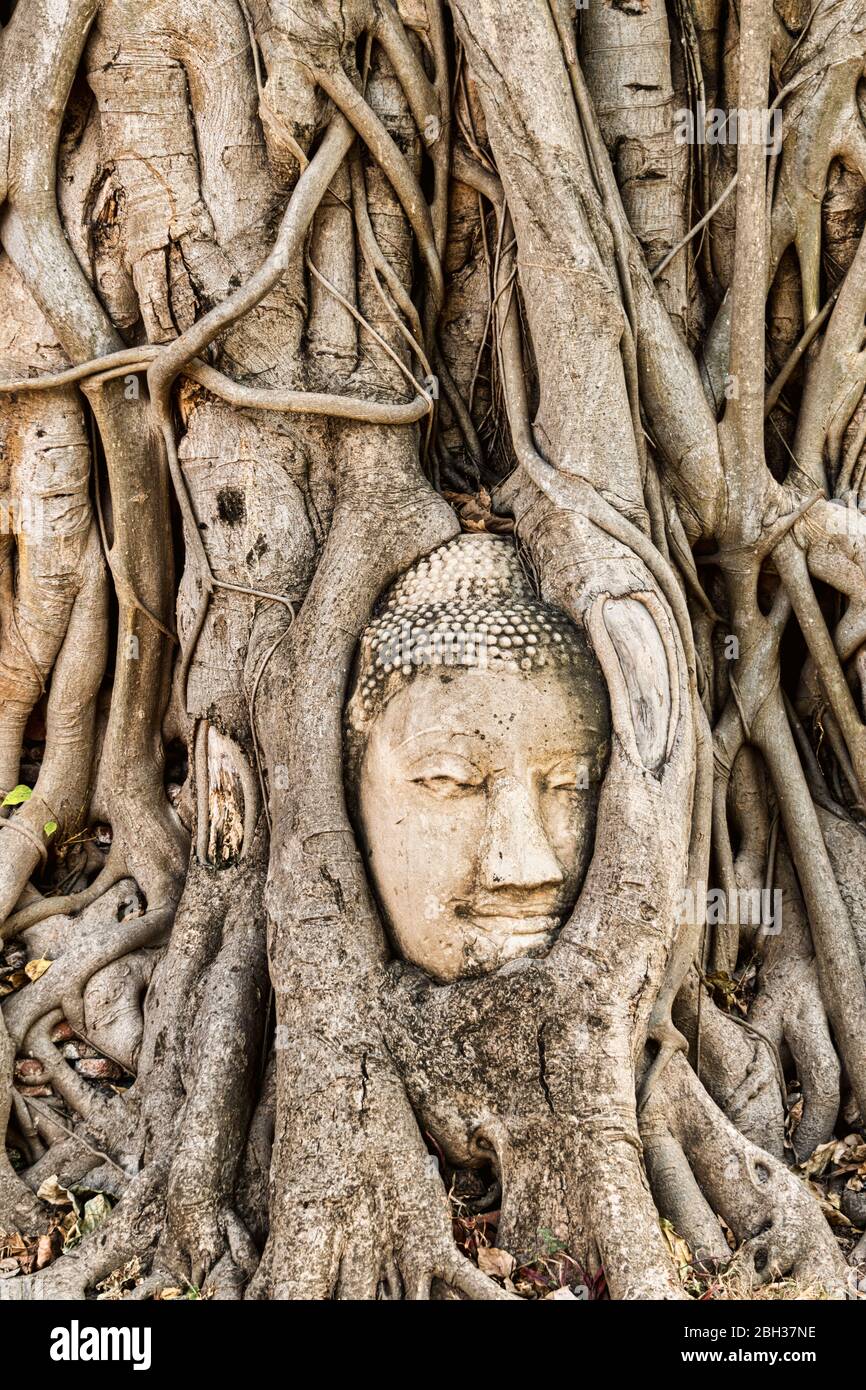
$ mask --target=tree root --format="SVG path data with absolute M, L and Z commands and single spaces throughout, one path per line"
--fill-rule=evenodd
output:
M 82 1242 L 74 1251 L 62 1256 L 47 1269 L 36 1274 L 0 1283 L 0 1301 L 63 1300 L 84 1300 L 95 1284 L 136 1256 L 146 1258 L 154 1247 L 163 1221 L 165 1167 L 154 1162 L 134 1178 L 124 1196 L 112 1212 L 110 1220 Z
M 77 914 L 99 900 L 103 895 L 129 875 L 119 853 L 112 847 L 107 860 L 90 885 L 76 893 L 37 899 L 14 912 L 0 927 L 0 942 L 8 941 L 51 917 Z
M 106 652 L 107 596 L 105 571 L 95 525 L 91 525 L 81 585 L 72 607 L 69 623 L 56 663 L 48 704 L 45 754 L 33 794 L 4 826 L 22 833 L 5 836 L 0 871 L 0 924 L 5 920 L 18 901 L 30 877 L 46 852 L 44 846 L 52 835 L 76 831 L 87 800 L 91 773 L 96 704 L 105 665 Z M 9 936 L 0 925 L 0 940 Z
M 0 1148 L 0 1231 L 34 1233 L 38 1231 L 44 1219 L 44 1208 L 19 1175 L 15 1173 L 4 1144 Z M 0 1132 L 5 1137 L 11 1107 L 12 1093 L 11 1079 L 15 1053 L 15 1048 L 7 1030 L 3 1016 L 0 1012 Z
M 123 1196 L 106 1227 L 39 1276 L 0 1284 L 0 1298 L 79 1297 L 135 1254 L 150 1268 L 138 1298 L 185 1280 L 217 1298 L 507 1296 L 454 1248 L 446 1192 L 422 1141 L 418 1117 L 457 1165 L 494 1166 L 503 1187 L 498 1240 L 530 1259 L 545 1227 L 619 1298 L 685 1297 L 657 1220 L 665 1214 L 707 1271 L 730 1261 L 720 1217 L 741 1245 L 732 1263 L 749 1285 L 787 1272 L 836 1296 L 845 1290 L 841 1257 L 808 1187 L 784 1167 L 785 1073 L 790 1052 L 805 1096 L 796 1156 L 832 1136 L 839 1106 L 840 1056 L 866 1114 L 863 895 L 840 829 L 815 815 L 819 764 L 802 728 L 798 752 L 780 691 L 780 652 L 796 621 L 809 649 L 803 702 L 823 707 L 830 782 L 840 799 L 863 801 L 866 733 L 843 663 L 866 685 L 864 537 L 835 535 L 826 471 L 856 500 L 861 484 L 865 236 L 820 314 L 821 199 L 834 158 L 866 174 L 857 85 L 863 70 L 859 3 L 820 3 L 791 47 L 757 0 L 730 14 L 724 64 L 745 108 L 786 102 L 786 142 L 769 167 L 757 144 L 719 153 L 720 178 L 738 193 L 732 293 L 705 348 L 711 392 L 730 367 L 735 386 L 720 424 L 630 230 L 603 137 L 616 73 L 593 73 L 603 123 L 589 100 L 568 6 L 453 0 L 464 136 L 499 224 L 493 261 L 482 208 L 464 267 L 491 284 L 480 344 L 459 324 L 473 378 L 464 408 L 452 353 L 435 339 L 448 260 L 451 90 L 441 5 L 298 0 L 274 23 L 255 5 L 268 81 L 263 85 L 254 23 L 231 3 L 161 0 L 144 14 L 90 0 L 20 0 L 2 38 L 14 52 L 7 95 L 0 286 L 11 303 L 25 285 L 48 321 L 19 363 L 6 343 L 3 406 L 20 489 L 40 496 L 34 423 L 70 430 L 62 473 L 78 511 L 60 582 L 32 584 L 34 548 L 0 539 L 0 593 L 13 617 L 0 637 L 0 782 L 16 777 L 26 716 L 51 676 L 48 742 L 34 796 L 1 825 L 0 938 L 44 944 L 52 969 L 4 1002 L 0 1030 L 0 1130 L 9 1122 L 31 1165 L 22 1176 L 0 1155 L 0 1219 L 36 1231 L 46 1218 L 31 1188 L 53 1171 L 98 1181 Z M 443 988 L 387 962 L 388 947 L 344 801 L 341 711 L 358 635 L 385 583 L 456 531 L 455 515 L 422 479 L 415 422 L 428 421 L 420 458 L 438 480 L 449 459 L 436 433 L 432 363 L 478 476 L 521 465 L 501 494 L 544 595 L 586 628 L 608 680 L 615 732 L 596 849 L 578 907 L 547 959 Z M 742 1030 L 700 995 L 702 916 L 682 928 L 680 890 L 705 899 L 711 827 L 721 887 L 783 882 L 795 930 L 775 939 L 732 918 L 715 932 L 715 965 L 734 976 L 750 947 L 760 957 L 756 996 Z M 55 820 L 70 829 L 91 807 L 112 822 L 110 861 L 84 893 L 23 901 Z M 174 729 L 193 727 L 189 806 L 195 853 L 165 793 L 163 725 L 174 659 L 171 479 L 182 516 L 187 558 Z M 94 489 L 118 610 L 117 654 L 98 793 L 91 798 L 93 733 L 108 631 L 104 568 L 89 514 L 79 385 L 92 407 L 108 475 Z M 234 486 L 239 459 L 284 466 L 306 528 L 290 560 L 275 557 L 271 530 L 240 541 L 247 491 Z M 116 1104 L 86 1086 L 50 1040 L 59 1016 L 140 1073 Z M 719 93 L 717 19 L 674 8 L 695 90 Z M 792 410 L 799 361 L 806 381 L 784 484 L 765 465 L 764 416 Z M 32 1051 L 75 1118 L 10 1093 L 15 1048 Z M 116 110 L 154 48 L 172 86 L 164 111 Z M 206 516 L 187 480 L 207 433 L 227 441 L 205 455 L 202 474 L 232 473 Z M 121 872 L 133 875 L 145 915 L 106 923 L 103 892 Z M 770 308 L 777 383 L 765 394 L 766 287 L 792 244 Z M 684 180 L 666 205 L 671 259 L 687 242 Z M 742 746 L 760 750 L 774 790 L 730 774 Z M 94 20 L 84 71 L 96 99 L 88 113 L 67 100 Z M 633 133 L 640 102 L 624 84 L 615 128 Z M 723 624 L 742 649 L 734 676 L 716 657 Z M 138 1002 L 186 882 L 141 1021 Z M 186 680 L 209 612 L 208 644 L 192 694 Z M 600 37 L 654 25 L 596 16 Z M 690 547 L 698 538 L 715 543 L 702 584 Z M 806 332 L 794 324 L 777 326 L 793 294 L 802 298 Z M 652 59 L 667 103 L 668 58 L 656 44 Z M 268 239 L 286 184 L 294 186 L 272 246 Z M 273 424 L 274 456 L 258 411 L 291 413 Z M 490 366 L 482 421 L 471 394 Z M 832 622 L 816 580 L 840 595 Z M 426 278 L 416 306 L 410 287 L 417 258 Z M 268 965 L 278 1014 L 271 1052 Z M 731 240 L 715 217 L 717 263 Z M 711 772 L 705 714 L 716 723 Z
M 27 988 L 7 1001 L 4 1007 L 6 1025 L 13 1040 L 20 1046 L 33 1026 L 51 1010 L 60 1009 L 76 1032 L 86 1033 L 84 992 L 89 981 L 101 969 L 131 952 L 156 943 L 164 938 L 171 926 L 174 914 L 172 908 L 152 908 L 141 915 L 113 924 L 111 930 L 86 935 L 72 944 L 60 963 Z
M 742 1245 L 736 1257 L 740 1274 L 759 1284 L 790 1273 L 807 1285 L 820 1286 L 833 1296 L 844 1296 L 847 1290 L 845 1261 L 818 1205 L 801 1180 L 781 1163 L 748 1140 L 718 1110 L 682 1057 L 674 1059 L 650 1109 L 666 1122 L 677 1139 L 710 1206 L 721 1215 Z M 693 1249 L 700 1245 L 701 1230 L 680 1230 Z

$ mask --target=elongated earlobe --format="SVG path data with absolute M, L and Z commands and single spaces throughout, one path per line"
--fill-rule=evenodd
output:
M 587 617 L 587 626 L 608 684 L 614 729 L 630 756 L 651 771 L 658 773 L 670 751 L 679 705 L 675 676 L 659 624 L 667 621 L 662 610 L 656 615 L 642 597 L 611 598 L 605 595 L 596 600 Z

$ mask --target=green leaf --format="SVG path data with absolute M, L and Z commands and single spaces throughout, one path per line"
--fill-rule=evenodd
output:
M 565 1250 L 565 1246 L 561 1240 L 547 1227 L 541 1227 L 539 1230 L 539 1235 L 545 1247 L 546 1254 L 551 1257 Z
M 55 833 L 58 827 L 57 821 L 50 820 L 44 824 L 43 828 L 45 835 L 49 837 Z
M 18 784 L 3 798 L 2 806 L 17 806 L 29 800 L 32 795 L 32 789 L 23 784 Z
M 112 1206 L 105 1194 L 98 1193 L 85 1203 L 83 1219 L 79 1223 L 80 1236 L 82 1239 L 103 1224 L 111 1213 Z

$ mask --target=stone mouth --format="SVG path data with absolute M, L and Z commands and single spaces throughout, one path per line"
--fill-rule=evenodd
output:
M 525 908 L 521 911 L 493 911 L 474 912 L 470 914 L 475 925 L 488 934 L 512 937 L 533 937 L 553 933 L 559 928 L 561 918 L 558 914 L 529 912 Z

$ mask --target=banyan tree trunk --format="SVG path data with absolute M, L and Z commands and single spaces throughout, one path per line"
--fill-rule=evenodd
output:
M 864 0 L 612 3 L 574 10 L 561 0 L 15 0 L 1 7 L 0 336 L 0 791 L 0 1228 L 28 1252 L 53 1223 L 44 1180 L 105 1193 L 110 1214 L 77 1248 L 0 1283 L 0 1298 L 80 1298 L 135 1259 L 135 1297 L 185 1282 L 218 1298 L 523 1298 L 543 1245 L 574 1278 L 615 1298 L 687 1298 L 730 1264 L 741 1287 L 790 1276 L 791 1288 L 845 1295 L 866 1211 L 858 1187 L 836 1181 L 850 1235 L 840 1243 L 799 1166 L 830 1140 L 862 1146 L 866 1099 L 866 530 L 860 508 L 866 474 Z M 591 645 L 607 687 L 612 732 L 589 870 L 551 950 L 482 976 L 443 983 L 398 957 L 373 886 L 345 773 L 344 710 L 361 637 L 389 584 L 467 530 L 516 548 L 539 600 L 566 615 Z M 495 1246 L 513 1256 L 513 1279 L 486 1273 L 454 1238 L 461 1194 L 488 1186 Z M 690 1250 L 687 1278 L 671 1253 L 671 1230 Z

